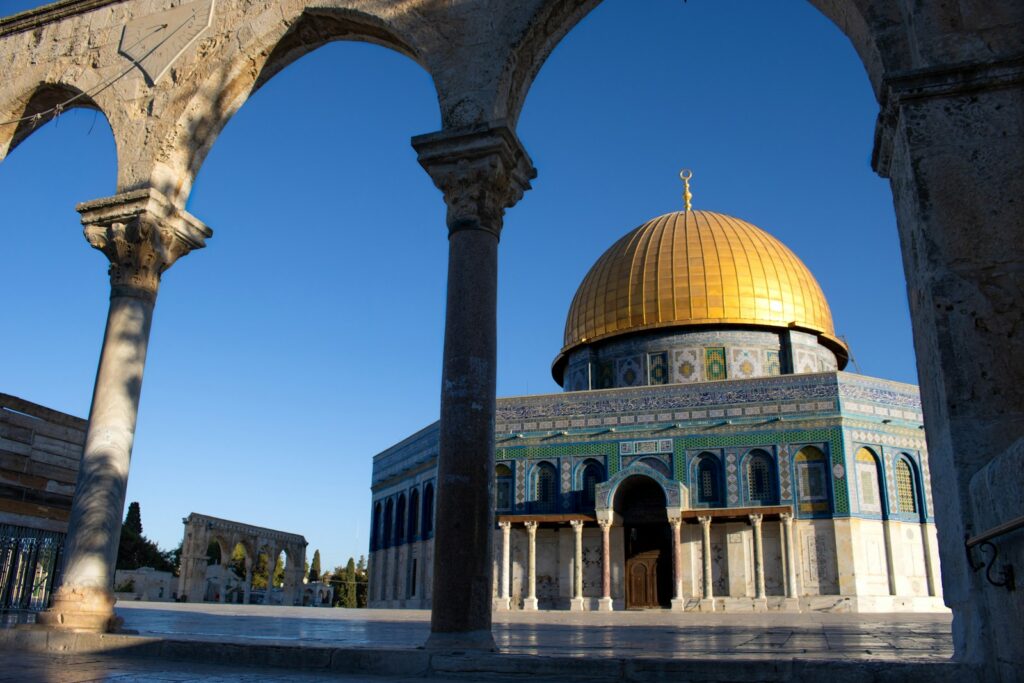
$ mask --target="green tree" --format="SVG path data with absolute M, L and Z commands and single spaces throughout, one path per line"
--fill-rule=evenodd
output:
M 345 567 L 336 567 L 331 578 L 331 583 L 334 589 L 334 605 L 338 607 L 349 608 L 353 608 L 357 606 L 356 592 L 356 564 L 354 559 L 350 557 Z
M 316 582 L 320 580 L 321 574 L 321 561 L 319 549 L 315 549 L 314 555 L 311 567 L 309 571 L 308 578 L 309 582 Z
M 356 565 L 355 572 L 356 607 L 361 608 L 367 607 L 368 603 L 368 576 L 366 558 L 361 555 Z
M 177 566 L 172 561 L 174 551 L 163 551 L 153 542 L 147 539 L 141 532 L 142 527 L 140 507 L 138 502 L 132 502 L 129 506 L 128 514 L 121 528 L 116 566 L 117 569 L 129 570 L 144 567 L 151 567 L 159 571 L 176 572 Z
M 143 536 L 143 530 L 141 518 L 141 510 L 139 502 L 130 502 L 127 514 L 125 519 L 124 526 L 139 536 Z

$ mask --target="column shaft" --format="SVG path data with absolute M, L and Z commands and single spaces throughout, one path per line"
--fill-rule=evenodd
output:
M 671 603 L 672 609 L 681 610 L 685 608 L 685 599 L 683 595 L 683 580 L 682 549 L 680 536 L 682 524 L 680 518 L 671 518 L 670 523 L 672 536 L 673 568 L 673 594 Z
M 786 598 L 797 598 L 796 573 L 796 569 L 793 548 L 794 543 L 793 534 L 792 515 L 784 513 L 781 516 L 784 534 L 783 551 L 785 556 L 786 578 Z
M 698 519 L 702 528 L 702 562 L 703 566 L 702 571 L 703 576 L 702 587 L 702 598 L 705 600 L 713 600 L 713 586 L 710 533 L 711 521 L 711 516 L 700 516 Z
M 758 514 L 751 514 L 749 517 L 753 530 L 754 570 L 755 598 L 759 600 L 766 600 L 765 580 L 763 554 L 762 521 L 762 515 Z
M 511 608 L 510 599 L 510 576 L 511 572 L 510 559 L 510 546 L 511 522 L 500 522 L 499 526 L 502 532 L 502 541 L 500 585 L 500 608 L 507 610 Z
M 536 595 L 536 540 L 537 522 L 530 521 L 525 523 L 528 537 L 527 590 L 527 595 L 524 601 L 523 610 L 534 611 L 538 608 L 538 603 Z
M 599 520 L 599 524 L 602 532 L 602 596 L 599 605 L 599 609 L 603 611 L 608 611 L 612 610 L 611 584 L 611 566 L 610 543 L 610 534 L 611 522 L 607 520 Z
M 571 524 L 574 535 L 573 585 L 573 594 L 569 609 L 576 611 L 582 611 L 584 608 L 583 593 L 583 563 L 582 540 L 583 522 L 580 520 L 572 520 Z

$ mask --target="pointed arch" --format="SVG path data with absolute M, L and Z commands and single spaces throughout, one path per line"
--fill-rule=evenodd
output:
M 741 468 L 743 476 L 743 495 L 746 502 L 752 505 L 775 505 L 778 501 L 778 479 L 775 459 L 765 450 L 758 447 L 749 451 L 741 461 Z
M 725 506 L 724 483 L 724 472 L 721 459 L 715 454 L 706 451 L 699 454 L 693 461 L 691 477 L 692 507 L 712 508 Z
M 856 479 L 860 509 L 862 513 L 878 515 L 884 519 L 888 517 L 889 509 L 884 482 L 881 459 L 874 450 L 863 445 L 857 450 L 855 457 Z
M 557 508 L 559 489 L 558 484 L 558 473 L 556 467 L 548 461 L 542 461 L 534 465 L 531 475 L 530 482 L 531 503 L 530 507 L 532 512 L 545 513 L 554 512 Z

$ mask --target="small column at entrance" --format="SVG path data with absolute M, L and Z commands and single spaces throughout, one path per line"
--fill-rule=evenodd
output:
M 500 597 L 495 600 L 495 609 L 502 611 L 507 611 L 511 609 L 510 592 L 510 542 L 511 522 L 507 521 L 502 521 L 497 524 L 502 532 L 502 543 L 500 577 Z
M 525 525 L 528 537 L 527 595 L 524 601 L 523 607 L 524 611 L 536 611 L 538 608 L 538 601 L 536 595 L 536 534 L 538 523 L 535 521 L 526 521 Z
M 574 535 L 573 587 L 573 596 L 570 602 L 570 611 L 584 611 L 583 586 L 583 575 L 582 542 L 583 520 L 570 520 Z
M 701 611 L 715 611 L 715 605 L 713 592 L 710 530 L 712 517 L 709 515 L 700 515 L 698 520 L 702 528 L 702 599 L 700 605 Z
M 39 615 L 39 623 L 55 628 L 100 631 L 116 628 L 112 586 L 143 375 L 154 308 L 162 273 L 179 258 L 203 246 L 213 231 L 158 192 L 148 188 L 78 205 L 88 242 L 108 257 L 111 292 L 106 329 L 90 408 L 89 421 L 69 522 L 62 579 L 50 609 Z
M 683 578 L 682 555 L 681 539 L 680 537 L 682 524 L 681 519 L 677 516 L 672 516 L 670 520 L 672 538 L 673 560 L 673 594 L 671 605 L 671 610 L 684 611 L 686 601 L 683 594 Z
M 793 537 L 792 514 L 788 513 L 782 513 L 780 517 L 783 533 L 783 550 L 786 575 L 785 582 L 785 591 L 787 602 L 791 601 L 795 603 L 797 600 L 796 571 L 795 560 L 793 550 Z
M 766 599 L 765 580 L 763 558 L 763 549 L 762 526 L 763 514 L 749 514 L 749 519 L 753 529 L 754 571 L 755 602 L 754 607 L 755 611 L 767 610 Z
M 612 524 L 611 520 L 598 519 L 598 523 L 601 529 L 602 535 L 602 596 L 600 599 L 598 609 L 600 611 L 612 611 L 613 607 L 611 594 L 610 539 L 610 529 Z

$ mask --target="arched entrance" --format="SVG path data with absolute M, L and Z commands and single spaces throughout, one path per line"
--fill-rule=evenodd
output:
M 625 597 L 627 609 L 669 607 L 672 595 L 672 556 L 671 529 L 668 523 L 665 494 L 661 486 L 652 478 L 642 475 L 633 475 L 620 484 L 615 494 L 614 509 L 621 518 L 624 529 Z

